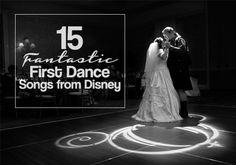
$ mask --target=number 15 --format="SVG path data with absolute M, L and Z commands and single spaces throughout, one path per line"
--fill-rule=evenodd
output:
M 73 34 L 73 31 L 82 31 L 82 26 L 68 26 L 68 27 L 67 36 L 66 33 L 67 27 L 63 25 L 61 29 L 56 31 L 58 33 L 56 34 L 61 34 L 61 49 L 66 49 L 66 43 L 67 43 L 68 47 L 73 50 L 77 50 L 81 48 L 83 44 L 83 39 L 80 35 L 76 34 Z M 68 43 L 67 42 L 74 40 L 75 38 L 78 42 L 77 45 L 73 45 L 73 43 Z

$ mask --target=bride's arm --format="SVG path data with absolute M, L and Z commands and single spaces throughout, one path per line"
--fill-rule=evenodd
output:
M 176 41 L 178 42 L 178 46 L 174 46 L 170 44 L 167 45 L 169 45 L 169 49 L 174 52 L 181 53 L 185 52 L 186 50 L 186 43 L 184 39 L 182 38 L 180 38 Z
M 159 55 L 159 56 L 161 59 L 166 60 L 168 56 L 169 52 L 169 49 L 163 49 L 163 50 Z

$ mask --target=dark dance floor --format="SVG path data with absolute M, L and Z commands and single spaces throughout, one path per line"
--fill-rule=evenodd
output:
M 108 165 L 121 164 L 125 165 L 134 164 L 191 164 L 236 164 L 235 154 L 236 156 L 236 108 L 235 97 L 229 99 L 223 96 L 217 97 L 203 97 L 194 101 L 190 101 L 189 108 L 192 118 L 180 122 L 168 123 L 142 123 L 131 120 L 130 116 L 135 113 L 137 109 L 129 109 L 111 114 L 106 114 L 89 117 L 80 117 L 65 121 L 46 123 L 38 125 L 1 130 L 1 164 L 8 165 L 57 165 L 110 164 Z

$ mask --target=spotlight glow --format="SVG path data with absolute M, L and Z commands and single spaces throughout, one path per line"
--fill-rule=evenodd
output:
M 149 144 L 151 146 L 155 146 L 159 145 L 159 146 L 174 147 L 187 147 L 190 145 L 176 145 L 163 143 L 151 141 L 152 140 L 145 139 L 136 135 L 129 129 L 128 128 L 127 132 L 130 138 L 128 138 L 128 140 L 132 140 L 134 139 L 138 141 L 146 143 L 147 145 Z
M 204 145 L 210 145 L 210 146 L 214 143 L 216 143 L 212 141 L 217 138 L 219 135 L 218 131 L 214 128 L 208 125 L 204 124 L 199 124 L 198 127 L 182 127 L 175 127 L 175 129 L 178 129 L 191 132 L 193 133 L 200 134 L 204 135 L 206 139 L 205 141 L 192 145 L 179 145 L 169 144 L 158 142 L 154 142 L 147 139 L 142 138 L 132 133 L 132 127 L 127 127 L 114 131 L 110 136 L 108 140 L 109 143 L 114 147 L 120 150 L 122 150 L 126 152 L 130 152 L 140 154 L 156 155 L 171 154 L 179 153 L 189 151 Z M 125 137 L 127 141 L 131 141 L 134 142 L 148 146 L 155 146 L 159 148 L 163 148 L 165 150 L 163 151 L 144 151 L 134 150 L 119 146 L 119 145 L 114 142 L 115 139 L 112 137 L 116 137 L 122 134 Z M 177 148 L 179 149 L 171 149 L 166 151 L 166 148 L 163 147 L 170 147 Z M 208 131 L 210 131 L 212 135 L 209 135 Z M 137 127 L 137 125 L 133 126 L 133 127 Z M 128 134 L 129 136 L 126 135 Z
M 189 114 L 190 117 L 200 117 L 202 119 L 199 121 L 205 121 L 207 118 L 205 116 L 197 114 Z
M 24 47 L 24 44 L 23 43 L 19 43 L 18 46 L 20 47 Z
M 194 144 L 173 144 L 165 143 L 161 141 L 151 140 L 144 137 L 139 136 L 137 133 L 141 132 L 149 127 L 144 125 L 139 124 L 131 126 L 124 127 L 114 131 L 109 135 L 105 133 L 101 132 L 86 132 L 78 133 L 66 136 L 63 137 L 57 140 L 55 144 L 59 147 L 64 148 L 77 148 L 88 147 L 100 144 L 106 141 L 108 141 L 110 145 L 118 149 L 123 151 L 128 152 L 139 154 L 156 155 L 173 154 L 178 153 L 185 152 L 204 146 L 208 148 L 215 147 L 224 147 L 218 143 L 215 139 L 220 135 L 217 129 L 211 126 L 206 124 L 201 123 L 196 126 L 176 127 L 170 130 L 164 130 L 169 132 L 174 131 L 182 131 L 187 132 L 195 136 L 199 136 L 201 141 Z M 200 122 L 201 121 L 205 121 L 207 118 L 204 116 L 196 114 L 192 114 L 189 116 L 196 117 L 196 116 L 201 118 Z M 143 146 L 136 150 L 128 148 L 129 143 L 133 145 L 137 144 L 137 146 Z M 118 143 L 122 140 L 120 139 L 125 140 L 125 143 Z M 146 136 L 145 132 L 143 136 Z M 152 148 L 152 150 L 149 149 Z

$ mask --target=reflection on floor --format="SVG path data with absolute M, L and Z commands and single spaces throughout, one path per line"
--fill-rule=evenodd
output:
M 222 104 L 213 101 L 212 96 L 208 105 L 206 101 L 207 97 L 203 97 L 202 104 L 200 99 L 196 102 L 190 102 L 189 106 L 189 110 L 193 117 L 179 122 L 167 123 L 148 123 L 136 122 L 130 118 L 137 110 L 128 109 L 124 111 L 117 113 L 73 119 L 18 128 L 1 130 L 1 164 L 33 165 L 36 164 L 63 164 L 67 165 L 82 164 L 175 164 L 236 164 L 236 160 L 234 159 L 236 142 L 236 129 L 234 125 L 236 124 L 236 114 L 235 103 L 232 98 L 222 97 L 217 98 Z

